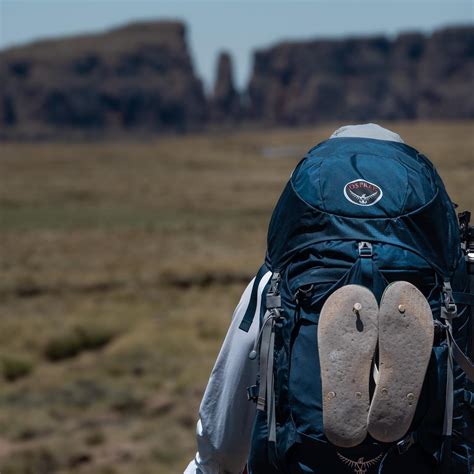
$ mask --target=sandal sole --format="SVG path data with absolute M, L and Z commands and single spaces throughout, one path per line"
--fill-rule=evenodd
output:
M 327 300 L 322 308 L 318 325 L 318 343 L 321 373 L 322 388 L 324 433 L 330 442 L 338 447 L 353 447 L 361 443 L 367 437 L 367 416 L 370 402 L 369 385 L 371 367 L 378 336 L 377 322 L 378 316 L 378 304 L 372 292 L 363 286 L 355 285 L 347 285 L 334 292 Z M 357 302 L 361 307 L 358 313 L 353 310 Z
M 395 282 L 388 286 L 382 297 L 379 313 L 379 379 L 375 390 L 368 417 L 368 432 L 375 439 L 382 442 L 393 442 L 402 438 L 408 431 L 412 422 L 430 358 L 433 344 L 434 328 L 432 313 L 428 301 L 416 287 L 407 282 Z

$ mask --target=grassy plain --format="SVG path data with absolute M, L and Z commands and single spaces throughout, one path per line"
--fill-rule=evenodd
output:
M 181 472 L 194 453 L 195 420 L 202 392 L 234 307 L 242 290 L 263 259 L 267 223 L 274 204 L 294 165 L 309 147 L 328 136 L 335 127 L 328 126 L 295 130 L 279 130 L 94 143 L 0 143 L 0 420 L 0 471 L 4 474 L 90 473 L 95 474 L 172 474 Z M 453 199 L 463 208 L 474 208 L 474 123 L 398 123 L 386 124 L 435 161 Z

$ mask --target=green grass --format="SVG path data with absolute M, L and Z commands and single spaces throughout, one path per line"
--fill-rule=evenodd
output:
M 0 473 L 168 474 L 181 472 L 195 452 L 194 426 L 202 393 L 234 308 L 245 285 L 259 266 L 265 251 L 266 229 L 272 208 L 300 154 L 273 159 L 263 157 L 264 147 L 292 146 L 296 150 L 306 149 L 328 136 L 334 126 L 304 129 L 163 138 L 142 142 L 0 144 L 0 318 L 0 364 L 3 380 L 0 392 Z M 388 124 L 435 161 L 451 195 L 461 208 L 474 208 L 473 122 L 448 123 Z

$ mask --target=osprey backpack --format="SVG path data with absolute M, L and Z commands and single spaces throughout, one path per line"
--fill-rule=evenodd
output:
M 249 399 L 257 403 L 249 464 L 249 473 L 266 474 L 285 472 L 357 473 L 398 472 L 393 466 L 410 466 L 414 472 L 424 472 L 416 463 L 420 456 L 434 469 L 425 472 L 471 472 L 472 424 L 473 392 L 467 373 L 472 379 L 473 365 L 465 353 L 472 350 L 472 334 L 470 281 L 467 258 L 470 235 L 472 256 L 472 229 L 469 225 L 469 213 L 464 213 L 459 220 L 440 178 L 430 161 L 415 149 L 403 143 L 365 138 L 342 137 L 325 141 L 311 149 L 295 169 L 274 210 L 269 226 L 266 259 L 255 280 L 250 304 L 239 327 L 248 332 L 254 316 L 259 282 L 269 270 L 272 274 L 263 294 L 258 341 L 249 357 L 258 358 L 259 366 L 257 384 L 248 388 Z M 379 302 L 388 284 L 398 281 L 409 282 L 421 292 L 429 303 L 433 317 L 434 333 L 433 348 L 413 420 L 406 435 L 393 443 L 382 443 L 368 436 L 357 446 L 345 449 L 333 445 L 324 434 L 320 366 L 318 352 L 317 330 L 321 309 L 329 296 L 342 287 L 352 284 L 364 286 L 371 291 Z M 290 468 L 288 463 L 296 457 L 302 463 L 298 469 Z M 304 466 L 317 466 L 312 470 L 305 470 Z

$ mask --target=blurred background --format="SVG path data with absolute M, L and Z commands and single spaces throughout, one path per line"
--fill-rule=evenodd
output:
M 433 160 L 460 210 L 474 209 L 474 3 L 470 0 L 226 1 L 0 0 L 0 472 L 4 473 L 180 474 L 195 453 L 194 434 L 199 402 L 237 300 L 264 257 L 266 229 L 272 208 L 294 166 L 308 149 L 344 124 L 373 121 L 392 129 Z

